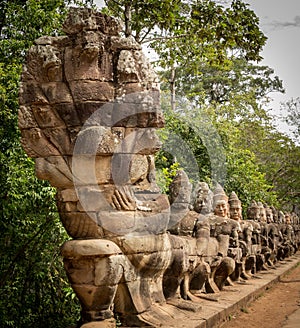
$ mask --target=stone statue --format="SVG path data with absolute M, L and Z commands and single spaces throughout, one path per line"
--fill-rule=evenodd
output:
M 259 208 L 258 207 L 257 202 L 253 200 L 247 210 L 247 218 L 248 220 L 252 220 L 256 222 L 259 222 L 260 216 Z
M 176 175 L 170 186 L 169 195 L 171 206 L 170 222 L 179 222 L 174 225 L 170 224 L 169 232 L 171 233 L 170 238 L 173 251 L 171 264 L 166 271 L 164 275 L 163 288 L 168 303 L 175 304 L 179 307 L 189 307 L 191 306 L 177 300 L 181 297 L 185 300 L 192 300 L 196 303 L 200 302 L 196 297 L 206 298 L 203 294 L 205 291 L 205 285 L 209 279 L 211 270 L 209 265 L 205 260 L 206 252 L 209 242 L 210 227 L 208 222 L 205 217 L 192 209 L 191 202 L 191 192 L 192 186 L 186 174 L 183 170 L 179 170 Z M 202 233 L 196 229 L 198 221 L 202 221 Z M 184 190 L 179 198 L 178 190 Z M 203 199 L 199 197 L 197 201 L 204 203 Z
M 295 234 L 294 228 L 291 221 L 291 215 L 288 211 L 284 214 L 284 218 L 285 224 L 281 227 L 281 231 L 283 236 L 282 246 L 284 250 L 284 254 L 283 258 L 288 257 L 295 253 L 297 247 L 296 243 Z
M 57 204 L 61 220 L 72 240 L 66 242 L 62 247 L 65 267 L 72 287 L 80 301 L 82 309 L 81 325 L 99 321 L 102 327 L 115 326 L 114 314 L 118 313 L 123 323 L 130 326 L 157 325 L 172 318 L 159 308 L 166 302 L 162 287 L 163 275 L 172 262 L 172 244 L 167 230 L 170 223 L 170 206 L 167 196 L 160 193 L 155 181 L 154 155 L 161 146 L 154 129 L 162 127 L 164 123 L 160 110 L 159 87 L 158 80 L 139 45 L 131 37 L 123 38 L 119 36 L 120 24 L 113 18 L 84 8 L 71 8 L 64 25 L 65 36 L 55 37 L 40 37 L 29 51 L 23 71 L 20 92 L 19 126 L 21 130 L 23 146 L 28 155 L 35 158 L 36 175 L 41 179 L 49 180 L 52 186 L 57 187 Z
M 192 207 L 194 211 L 203 215 L 206 215 L 212 212 L 212 204 L 213 194 L 208 185 L 206 182 L 198 182 L 195 187 L 192 196 Z
M 65 242 L 61 249 L 68 278 L 81 304 L 81 320 L 77 325 L 85 328 L 116 327 L 116 313 L 124 326 L 176 326 L 178 314 L 182 320 L 188 320 L 191 313 L 201 309 L 198 297 L 204 289 L 208 293 L 219 292 L 235 269 L 241 247 L 239 236 L 241 232 L 241 204 L 232 196 L 230 200 L 231 212 L 229 219 L 228 198 L 220 184 L 216 187 L 213 194 L 205 183 L 198 183 L 191 198 L 191 185 L 184 171 L 179 171 L 172 184 L 169 197 L 161 193 L 155 181 L 154 155 L 160 149 L 160 142 L 155 131 L 165 124 L 160 108 L 160 96 L 158 79 L 138 44 L 132 37 L 120 37 L 121 27 L 118 20 L 86 8 L 71 8 L 64 24 L 64 36 L 39 38 L 28 52 L 21 79 L 20 94 L 19 124 L 22 145 L 29 156 L 35 159 L 36 177 L 49 181 L 57 190 L 57 206 L 62 223 L 71 239 Z M 255 217 L 250 216 L 256 224 L 261 220 L 259 228 L 253 226 L 253 234 L 244 236 L 245 250 L 249 248 L 250 239 L 265 243 L 263 247 L 268 248 L 268 233 L 265 210 L 256 204 Z M 300 244 L 289 218 L 282 218 L 281 232 L 284 240 L 286 256 L 291 255 Z
M 279 249 L 281 246 L 279 241 L 280 235 L 278 226 L 275 222 L 274 217 L 274 210 L 270 207 L 266 205 L 265 207 L 267 224 L 268 245 L 270 249 L 271 253 L 271 255 L 269 259 L 269 263 L 272 267 L 276 264 L 278 257 L 278 253 Z
M 204 227 L 207 219 L 210 227 L 209 232 L 209 242 L 206 243 L 207 249 L 203 252 L 206 256 L 206 260 L 209 264 L 211 269 L 210 278 L 206 285 L 206 291 L 209 293 L 214 293 L 220 291 L 223 287 L 229 276 L 231 275 L 235 268 L 235 261 L 229 255 L 230 238 L 234 238 L 235 240 L 239 237 L 237 235 L 239 228 L 239 224 L 228 218 L 228 198 L 222 187 L 218 184 L 214 189 L 212 203 L 213 213 L 208 215 L 205 221 L 200 220 L 197 222 L 196 235 L 197 239 L 201 240 L 204 238 L 201 234 L 205 231 Z
M 263 254 L 262 255 L 261 240 L 261 226 L 259 220 L 260 222 L 260 214 L 258 206 L 256 201 L 253 200 L 247 209 L 247 222 L 248 222 L 252 225 L 253 229 L 252 234 L 252 253 L 255 254 L 256 259 L 255 262 L 255 266 L 256 267 L 252 268 L 252 272 L 255 273 L 262 270 L 267 270 L 267 268 L 265 264 L 265 258 Z
M 274 252 L 272 251 L 271 247 L 268 233 L 269 229 L 268 223 L 267 221 L 266 208 L 261 201 L 257 203 L 259 214 L 259 220 L 261 227 L 261 246 L 262 252 L 265 258 L 265 262 L 269 267 L 273 267 Z
M 250 278 L 252 269 L 255 265 L 255 256 L 252 252 L 252 238 L 253 228 L 252 224 L 248 221 L 242 219 L 242 207 L 241 202 L 234 191 L 230 194 L 229 201 L 229 206 L 230 218 L 240 223 L 241 229 L 238 235 L 238 247 L 235 251 L 239 254 L 236 257 L 236 267 L 235 274 L 231 276 L 232 280 L 240 280 L 240 278 L 248 280 Z

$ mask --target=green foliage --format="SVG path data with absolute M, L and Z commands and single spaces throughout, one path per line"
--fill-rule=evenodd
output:
M 254 12 L 248 8 L 248 6 L 241 1 L 232 1 L 231 6 L 226 8 L 210 0 L 204 1 L 192 1 L 187 4 L 181 6 L 179 13 L 180 18 L 166 30 L 162 31 L 158 38 L 154 38 L 150 45 L 155 49 L 159 56 L 159 65 L 169 71 L 172 67 L 179 68 L 186 68 L 191 71 L 198 71 L 200 62 L 206 62 L 210 64 L 217 63 L 222 63 L 226 64 L 227 60 L 231 55 L 238 56 L 247 60 L 261 60 L 260 52 L 267 39 L 260 30 L 258 25 L 259 21 Z
M 238 122 L 239 136 L 235 141 L 237 148 L 250 150 L 256 156 L 257 169 L 264 174 L 266 180 L 270 186 L 268 190 L 270 195 L 276 194 L 278 204 L 282 209 L 291 211 L 292 209 L 299 208 L 299 192 L 300 182 L 299 178 L 300 156 L 300 147 L 291 139 L 282 133 L 278 132 L 272 124 L 272 120 L 266 120 L 262 122 L 261 120 L 245 120 Z
M 236 192 L 241 200 L 245 211 L 253 199 L 259 201 L 266 202 L 271 205 L 278 205 L 276 194 L 272 184 L 265 173 L 255 152 L 246 148 L 242 141 L 244 136 L 241 129 L 242 121 L 235 122 L 226 118 L 226 114 L 223 119 L 215 112 L 222 110 L 213 106 L 203 106 L 199 108 L 197 105 L 193 106 L 189 100 L 183 98 L 178 103 L 175 112 L 170 110 L 170 106 L 163 106 L 164 114 L 166 121 L 166 130 L 178 135 L 181 141 L 174 144 L 176 148 L 173 152 L 178 153 L 179 145 L 185 142 L 187 146 L 186 145 L 185 149 L 189 148 L 193 155 L 195 162 L 183 159 L 179 157 L 175 159 L 180 163 L 180 167 L 185 169 L 192 182 L 201 181 L 206 181 L 211 187 L 217 182 L 222 184 L 229 195 L 232 190 Z M 170 167 L 170 164 L 174 163 L 174 159 L 166 156 L 164 163 L 159 156 L 157 162 L 157 167 Z M 166 143 L 166 138 L 167 132 L 163 131 L 162 141 Z M 165 148 L 170 152 L 171 147 L 169 146 L 163 148 L 165 156 Z M 247 122 L 247 118 L 243 119 Z
M 0 149 L 1 153 L 2 153 L 11 148 L 17 141 L 19 134 L 17 123 L 18 111 L 18 96 L 19 78 L 21 71 L 21 65 L 13 62 L 6 65 L 2 62 L 0 62 L 0 119 L 2 123 L 0 127 Z
M 228 173 L 225 185 L 225 189 L 229 195 L 234 190 L 238 195 L 240 200 L 242 201 L 244 213 L 245 214 L 247 208 L 253 199 L 272 205 L 277 206 L 278 204 L 276 194 L 277 193 L 271 192 L 272 186 L 268 181 L 265 174 L 260 169 L 257 158 L 254 153 L 246 149 L 234 148 L 227 152 L 227 165 Z
M 201 136 L 203 137 L 202 124 L 201 128 L 195 117 L 192 117 L 192 111 L 187 100 L 185 99 L 180 99 L 180 103 L 175 112 L 171 110 L 168 100 L 169 97 L 167 93 L 162 93 L 162 107 L 166 123 L 165 128 L 158 131 L 160 137 L 163 143 L 163 147 L 156 159 L 156 166 L 159 168 L 165 167 L 166 168 L 175 163 L 179 163 L 180 167 L 185 170 L 192 182 L 201 179 L 205 181 L 209 179 L 209 173 L 211 170 L 211 164 L 209 155 L 207 149 L 208 145 L 203 143 Z M 209 138 L 205 138 L 207 142 Z M 203 120 L 200 121 L 204 124 Z
M 165 162 L 164 166 L 160 167 L 159 165 L 157 166 L 156 175 L 156 180 L 158 185 L 163 193 L 168 193 L 170 185 L 175 177 L 177 172 L 180 168 L 180 166 L 178 162 L 169 165 L 168 162 L 168 158 L 162 153 L 163 154 L 159 154 L 157 158 L 159 158 L 158 162 L 162 163 Z
M 1 285 L 0 296 L 0 327 L 14 327 L 18 328 L 39 327 L 64 327 L 77 322 L 79 315 L 79 306 L 67 281 L 60 254 L 60 246 L 68 238 L 59 220 L 55 204 L 55 191 L 47 182 L 37 180 L 34 173 L 34 163 L 24 152 L 20 143 L 20 133 L 18 129 L 18 97 L 20 76 L 23 62 L 27 50 L 33 43 L 35 39 L 43 35 L 56 35 L 60 33 L 60 28 L 66 12 L 67 6 L 76 2 L 70 1 L 55 0 L 27 1 L 1 1 L 0 28 L 0 117 L 1 121 L 0 132 L 0 226 L 1 231 L 0 242 L 0 281 Z
M 5 19 L 2 24 L 1 29 L 1 49 L 0 54 L 1 62 L 11 62 L 11 57 L 20 62 L 25 54 L 25 52 L 32 44 L 34 40 L 42 35 L 57 35 L 59 27 L 63 21 L 66 10 L 65 0 L 55 0 L 51 1 L 43 0 L 39 1 L 31 0 L 26 1 L 4 1 L 4 7 Z
M 234 103 L 235 111 L 235 115 L 252 115 L 259 110 L 258 100 L 264 99 L 268 100 L 267 96 L 271 92 L 283 92 L 282 82 L 277 76 L 273 76 L 274 72 L 270 67 L 255 65 L 240 57 L 238 58 L 231 58 L 226 63 L 216 64 L 210 64 L 202 61 L 198 62 L 196 71 L 188 67 L 181 69 L 178 68 L 176 72 L 177 80 L 177 95 L 184 95 L 193 101 L 197 101 L 199 105 L 206 103 L 226 104 L 229 105 Z M 162 76 L 169 75 L 166 71 Z
M 38 181 L 35 177 L 34 172 L 33 161 L 27 157 L 17 142 L 12 149 L 7 150 L 5 159 L 2 153 L 1 164 L 1 176 L 5 176 L 6 181 L 1 181 L 1 217 L 0 224 L 1 232 L 0 241 L 1 249 L 0 253 L 1 259 L 0 279 L 1 283 L 0 298 L 0 327 L 64 327 L 77 321 L 79 308 L 76 300 L 72 299 L 71 290 L 64 272 L 60 255 L 60 247 L 67 237 L 56 213 L 55 198 L 55 190 L 49 186 L 47 182 Z
M 125 28 L 124 33 L 127 36 L 133 36 L 137 42 L 143 42 L 151 35 L 153 35 L 154 31 L 160 31 L 168 29 L 173 26 L 176 25 L 179 18 L 180 9 L 182 5 L 182 1 L 178 0 L 146 0 L 148 1 L 140 0 L 127 0 L 115 1 L 105 0 L 106 7 L 103 11 L 121 19 L 124 23 Z
M 287 124 L 292 128 L 292 132 L 294 136 L 294 140 L 299 146 L 300 142 L 300 97 L 296 97 L 298 98 L 292 99 L 283 104 L 281 109 L 285 112 L 284 119 Z

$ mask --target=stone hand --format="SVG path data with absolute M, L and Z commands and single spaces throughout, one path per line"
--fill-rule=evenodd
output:
M 118 210 L 132 211 L 136 211 L 137 210 L 137 206 L 135 197 L 130 187 L 126 186 L 122 186 L 116 189 L 115 190 L 114 194 L 112 197 L 112 205 Z

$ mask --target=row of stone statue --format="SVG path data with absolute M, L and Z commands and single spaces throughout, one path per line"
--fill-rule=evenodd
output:
M 292 214 L 288 215 L 255 203 L 249 208 L 247 220 L 242 220 L 241 203 L 233 192 L 228 199 L 220 185 L 212 193 L 205 183 L 199 183 L 193 192 L 185 171 L 179 171 L 171 186 L 169 196 L 161 193 L 155 182 L 154 156 L 161 144 L 154 131 L 164 125 L 160 105 L 159 80 L 138 43 L 131 37 L 122 37 L 122 27 L 117 19 L 86 8 L 71 8 L 63 27 L 65 35 L 53 37 L 45 36 L 38 39 L 28 52 L 21 79 L 19 99 L 19 125 L 22 145 L 29 156 L 34 158 L 37 178 L 48 180 L 52 186 L 57 188 L 57 205 L 62 223 L 71 238 L 62 247 L 62 254 L 69 281 L 81 304 L 81 324 L 85 327 L 115 327 L 114 315 L 118 315 L 124 326 L 178 327 L 178 320 L 189 322 L 192 313 L 198 313 L 203 298 L 220 291 L 224 285 L 248 278 L 260 270 L 264 270 L 297 251 L 299 243 L 299 218 Z
M 235 281 L 248 280 L 254 274 L 261 270 L 267 270 L 275 265 L 279 261 L 294 254 L 298 250 L 300 243 L 300 234 L 299 217 L 294 213 L 285 213 L 278 211 L 273 207 L 264 206 L 261 202 L 252 201 L 247 211 L 247 219 L 242 219 L 242 204 L 234 191 L 228 197 L 221 186 L 217 185 L 212 193 L 206 182 L 198 182 L 192 194 L 187 175 L 183 171 L 179 171 L 170 187 L 170 202 L 190 203 L 190 209 L 180 221 L 169 230 L 172 235 L 177 235 L 196 239 L 197 256 L 201 259 L 201 267 L 196 268 L 190 275 L 186 284 L 190 290 L 185 289 L 185 294 L 180 296 L 185 298 L 194 294 L 199 296 L 200 292 L 215 293 L 221 290 L 225 284 L 231 284 Z M 179 186 L 185 189 L 183 200 L 177 192 Z M 170 284 L 169 278 L 164 276 L 166 290 Z M 170 272 L 174 272 L 174 268 L 170 267 Z
M 247 211 L 247 219 L 243 219 L 241 202 L 233 191 L 229 198 L 219 184 L 212 192 L 206 183 L 200 181 L 193 190 L 185 171 L 179 170 L 170 187 L 169 196 L 170 207 L 169 212 L 170 219 L 168 231 L 156 234 L 140 233 L 139 235 L 125 234 L 121 236 L 101 239 L 86 239 L 69 241 L 64 244 L 62 249 L 66 270 L 73 288 L 82 303 L 82 320 L 84 328 L 89 326 L 89 322 L 98 323 L 100 327 L 115 327 L 113 316 L 117 314 L 124 326 L 159 326 L 176 327 L 176 320 L 188 320 L 192 314 L 201 311 L 203 299 L 217 301 L 219 293 L 227 285 L 242 284 L 250 280 L 262 270 L 269 270 L 276 267 L 277 262 L 286 259 L 298 250 L 300 243 L 300 232 L 299 217 L 294 213 L 283 213 L 253 201 Z

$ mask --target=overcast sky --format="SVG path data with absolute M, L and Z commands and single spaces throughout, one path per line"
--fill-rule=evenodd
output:
M 260 19 L 260 25 L 263 31 L 268 38 L 266 45 L 262 54 L 264 58 L 262 63 L 271 67 L 275 70 L 275 74 L 279 76 L 283 81 L 286 92 L 284 95 L 279 95 L 273 94 L 274 101 L 271 106 L 276 114 L 280 107 L 280 102 L 285 102 L 293 98 L 300 97 L 300 0 L 249 0 L 245 1 Z
M 249 3 L 251 9 L 257 14 L 260 19 L 260 24 L 263 31 L 268 38 L 267 43 L 262 54 L 264 58 L 264 63 L 275 69 L 276 74 L 283 79 L 287 93 L 287 95 L 295 97 L 300 96 L 300 38 L 300 0 L 248 0 L 245 2 Z

